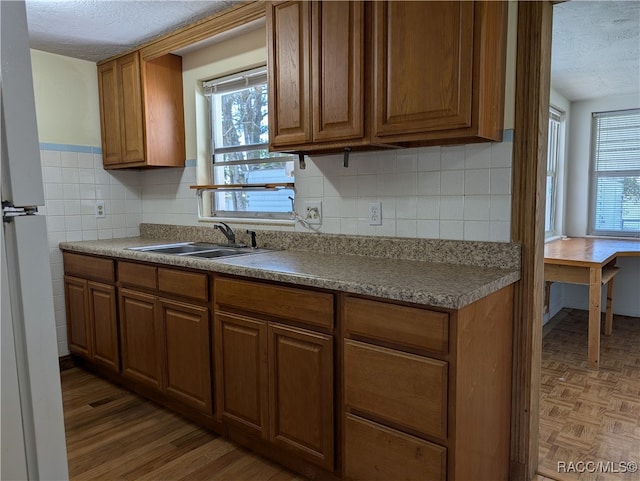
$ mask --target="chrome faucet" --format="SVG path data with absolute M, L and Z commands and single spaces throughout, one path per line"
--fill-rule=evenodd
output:
M 236 239 L 235 234 L 233 230 L 230 226 L 223 222 L 217 222 L 214 226 L 214 228 L 220 230 L 227 239 L 229 245 L 236 245 Z

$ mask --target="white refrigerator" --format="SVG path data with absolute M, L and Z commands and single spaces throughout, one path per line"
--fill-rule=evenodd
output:
M 38 207 L 44 206 L 44 194 L 40 159 L 25 3 L 21 1 L 0 1 L 0 59 L 1 65 L 0 88 L 1 120 L 1 191 L 3 218 L 1 237 L 1 419 L 1 480 L 65 480 L 68 476 L 51 276 L 45 216 L 37 214 Z

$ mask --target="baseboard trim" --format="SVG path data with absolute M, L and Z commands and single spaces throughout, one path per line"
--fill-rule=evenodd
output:
M 75 362 L 72 356 L 69 354 L 70 355 L 61 356 L 59 359 L 59 367 L 60 371 L 64 371 L 72 368 L 76 366 Z

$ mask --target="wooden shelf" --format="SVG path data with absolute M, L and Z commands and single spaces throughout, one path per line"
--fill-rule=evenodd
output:
M 189 189 L 206 190 L 240 190 L 263 189 L 275 190 L 276 189 L 292 189 L 295 187 L 295 183 L 267 183 L 265 184 L 222 184 L 200 185 L 191 185 Z

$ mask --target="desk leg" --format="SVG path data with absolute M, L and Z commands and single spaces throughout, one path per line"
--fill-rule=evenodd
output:
M 612 333 L 613 314 L 612 307 L 612 303 L 614 282 L 614 278 L 611 278 L 608 283 L 607 288 L 606 308 L 605 323 L 605 327 L 604 334 L 609 337 Z
M 602 272 L 600 267 L 591 267 L 590 272 L 589 297 L 589 315 L 588 338 L 588 352 L 589 368 L 597 369 L 599 365 L 600 344 L 601 292 L 601 286 Z

